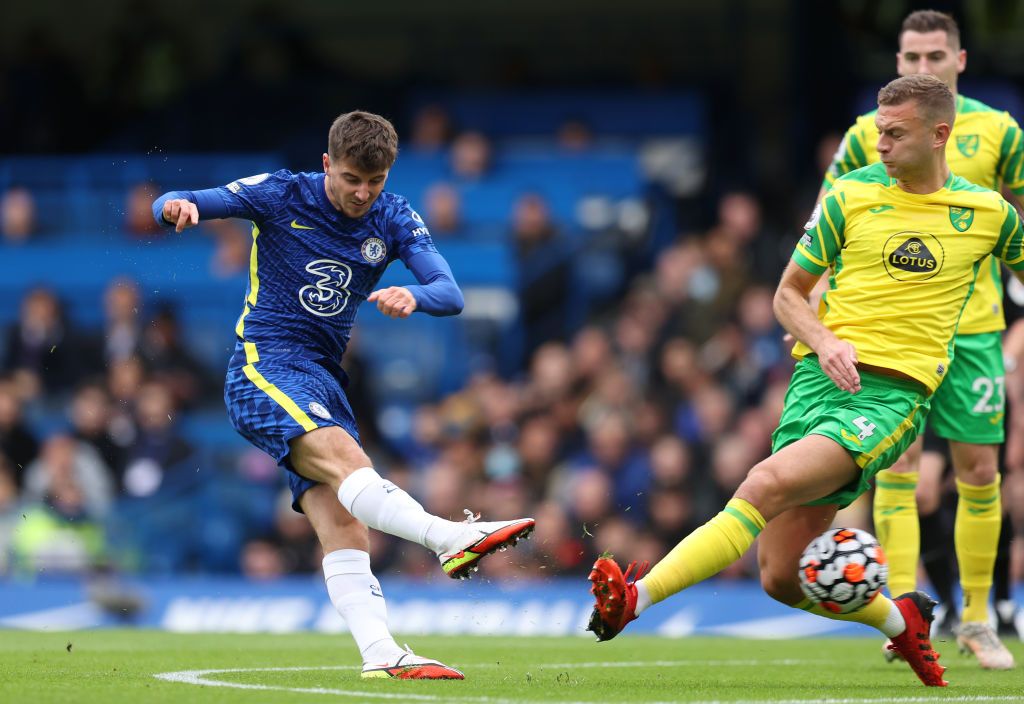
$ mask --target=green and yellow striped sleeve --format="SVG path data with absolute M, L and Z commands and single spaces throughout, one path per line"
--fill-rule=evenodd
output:
M 997 170 L 1005 186 L 1018 195 L 1024 195 L 1024 135 L 1016 121 L 1007 115 L 1008 125 L 1001 143 Z
M 998 241 L 993 253 L 1015 271 L 1024 271 L 1024 233 L 1019 216 L 1015 208 L 1011 206 L 1004 200 L 1002 204 L 1005 214 Z
M 868 161 L 864 147 L 865 135 L 858 121 L 848 129 L 825 175 L 823 185 L 826 189 L 831 188 L 837 178 L 849 172 L 867 165 Z
M 843 246 L 845 227 L 845 217 L 834 193 L 830 191 L 817 206 L 805 227 L 805 231 L 795 249 L 792 259 L 805 270 L 813 274 L 822 274 L 832 265 Z

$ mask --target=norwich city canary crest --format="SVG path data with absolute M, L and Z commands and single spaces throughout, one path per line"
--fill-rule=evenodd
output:
M 969 135 L 958 135 L 956 141 L 957 146 L 959 150 L 965 157 L 970 158 L 976 154 L 979 146 L 979 135 L 975 134 L 971 134 Z
M 954 228 L 960 232 L 965 232 L 971 227 L 974 217 L 974 209 L 955 206 L 949 206 L 949 218 Z

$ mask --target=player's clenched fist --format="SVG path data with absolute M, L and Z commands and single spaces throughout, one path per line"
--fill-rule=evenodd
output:
M 371 302 L 376 302 L 378 310 L 382 313 L 394 318 L 406 318 L 416 309 L 417 305 L 416 299 L 408 289 L 403 287 L 389 287 L 372 292 L 367 300 Z
M 197 225 L 199 221 L 198 207 L 193 203 L 185 199 L 173 199 L 165 202 L 163 206 L 162 216 L 165 221 L 175 225 L 176 232 L 180 232 L 189 227 Z

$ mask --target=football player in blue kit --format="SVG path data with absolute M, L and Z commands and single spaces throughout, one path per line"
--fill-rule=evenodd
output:
M 241 435 L 276 459 L 287 474 L 297 510 L 306 513 L 324 549 L 323 569 L 330 598 L 355 638 L 363 660 L 362 676 L 410 679 L 463 679 L 460 671 L 398 647 L 388 630 L 384 598 L 370 568 L 368 527 L 421 544 L 437 554 L 444 572 L 454 578 L 468 577 L 482 557 L 528 536 L 535 526 L 532 518 L 494 522 L 454 522 L 428 513 L 408 493 L 379 475 L 361 446 L 355 419 L 345 393 L 346 375 L 340 366 L 359 304 L 366 300 L 388 317 L 405 318 L 417 311 L 439 316 L 459 314 L 464 300 L 446 261 L 437 250 L 424 223 L 405 198 L 382 190 L 398 152 L 398 138 L 391 123 L 379 115 L 359 111 L 340 115 L 331 126 L 322 173 L 293 173 L 285 170 L 243 178 L 219 188 L 165 193 L 153 203 L 157 222 L 180 231 L 211 218 L 239 217 L 253 221 L 249 281 L 226 379 L 225 399 L 231 422 Z M 419 285 L 375 288 L 387 265 L 399 258 L 413 273 Z

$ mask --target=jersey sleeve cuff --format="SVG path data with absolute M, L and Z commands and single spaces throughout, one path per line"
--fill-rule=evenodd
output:
M 804 252 L 799 245 L 792 255 L 792 260 L 802 268 L 812 274 L 819 275 L 825 272 L 828 268 L 827 264 L 820 263 L 817 259 Z

